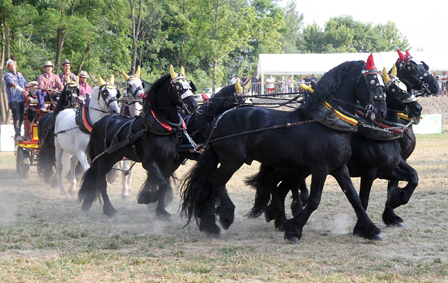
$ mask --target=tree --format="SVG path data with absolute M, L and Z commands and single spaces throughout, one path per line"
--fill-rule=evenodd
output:
M 284 16 L 285 26 L 279 31 L 282 35 L 281 41 L 282 43 L 282 51 L 285 53 L 298 53 L 303 51 L 303 42 L 301 30 L 303 27 L 303 20 L 304 16 L 296 11 L 297 5 L 296 1 L 290 1 L 285 8 L 284 12 Z

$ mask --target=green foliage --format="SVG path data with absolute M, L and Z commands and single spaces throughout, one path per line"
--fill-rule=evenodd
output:
M 142 77 L 152 82 L 168 72 L 170 63 L 178 69 L 182 64 L 199 89 L 227 84 L 233 73 L 249 75 L 256 70 L 259 54 L 266 53 L 314 53 L 391 51 L 397 48 L 409 49 L 408 41 L 399 31 L 393 22 L 375 26 L 357 21 L 349 16 L 330 18 L 323 29 L 315 24 L 304 26 L 303 15 L 297 12 L 297 4 L 291 0 L 283 10 L 274 0 L 212 0 L 183 0 L 145 0 L 142 7 L 142 15 L 137 47 L 137 65 L 142 66 Z M 60 60 L 69 59 L 72 63 L 72 71 L 76 73 L 82 69 L 88 71 L 94 80 L 99 74 L 107 78 L 113 74 L 119 79 L 122 68 L 129 73 L 132 65 L 132 23 L 130 2 L 125 0 L 97 1 L 84 0 L 68 1 L 55 0 L 41 1 L 24 0 L 20 1 L 0 0 L 0 17 L 2 24 L 6 20 L 10 42 L 11 57 L 18 61 L 19 69 L 28 81 L 35 80 L 43 71 L 42 66 L 45 61 L 50 60 L 56 63 L 58 46 L 61 50 Z M 58 30 L 63 37 L 65 42 L 58 41 Z

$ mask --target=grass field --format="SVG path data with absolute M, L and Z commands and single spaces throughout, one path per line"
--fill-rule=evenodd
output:
M 109 196 L 119 212 L 114 218 L 107 218 L 98 203 L 87 213 L 82 213 L 76 196 L 62 197 L 58 190 L 43 183 L 33 166 L 28 180 L 22 180 L 16 175 L 14 153 L 0 152 L 0 281 L 5 282 L 253 282 L 448 282 L 448 193 L 448 134 L 417 136 L 417 149 L 408 161 L 419 173 L 420 182 L 410 202 L 396 211 L 405 221 L 404 228 L 388 228 L 380 220 L 386 197 L 386 181 L 378 180 L 374 183 L 368 214 L 382 231 L 383 241 L 371 241 L 351 235 L 355 220 L 355 213 L 332 177 L 328 178 L 320 206 L 304 228 L 301 243 L 297 245 L 287 244 L 283 239 L 283 233 L 276 231 L 271 223 L 266 223 L 262 217 L 252 220 L 243 216 L 251 207 L 254 196 L 252 189 L 244 185 L 244 178 L 256 173 L 258 164 L 242 167 L 228 184 L 229 194 L 237 206 L 235 223 L 226 231 L 222 231 L 222 239 L 211 239 L 200 233 L 195 222 L 184 228 L 186 221 L 179 217 L 179 192 L 175 190 L 175 199 L 168 209 L 173 215 L 173 222 L 162 222 L 155 219 L 152 206 L 137 205 L 135 197 L 145 177 L 143 169 L 138 165 L 134 175 L 132 197 L 128 200 L 121 200 L 119 179 L 109 187 Z M 176 172 L 180 180 L 194 162 L 190 161 Z M 358 187 L 359 178 L 352 181 Z

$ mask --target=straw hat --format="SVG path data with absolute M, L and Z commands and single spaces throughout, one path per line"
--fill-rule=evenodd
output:
M 54 67 L 51 61 L 46 61 L 43 67 L 45 68 L 45 67 L 49 66 Z
M 85 77 L 88 78 L 89 76 L 87 72 L 85 71 L 80 71 L 79 75 L 77 76 L 81 77 Z

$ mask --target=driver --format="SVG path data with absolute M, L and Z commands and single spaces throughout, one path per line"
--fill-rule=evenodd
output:
M 38 85 L 39 89 L 36 94 L 38 99 L 39 107 L 41 111 L 46 111 L 45 101 L 52 101 L 50 95 L 50 91 L 62 91 L 64 87 L 58 75 L 52 73 L 53 69 L 53 65 L 51 61 L 47 61 L 44 65 L 45 73 L 38 77 Z

